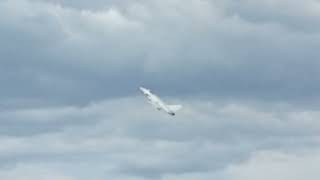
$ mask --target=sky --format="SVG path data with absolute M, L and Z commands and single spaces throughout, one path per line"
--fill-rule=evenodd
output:
M 0 0 L 0 174 L 1 180 L 165 180 L 298 180 L 305 179 L 314 180 L 319 178 L 320 154 L 320 70 L 319 52 L 320 42 L 320 1 L 314 0 L 138 0 Z M 183 104 L 183 109 L 174 117 L 152 109 L 139 90 L 140 85 L 149 88 L 170 104 Z

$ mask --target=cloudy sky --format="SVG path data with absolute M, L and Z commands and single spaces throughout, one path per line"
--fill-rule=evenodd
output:
M 315 0 L 105 0 L 0 0 L 0 180 L 7 180 L 184 180 L 285 180 L 318 179 L 320 175 L 320 60 L 320 1 Z M 183 104 L 184 108 L 176 117 L 170 117 L 151 108 L 138 90 L 139 85 L 150 88 L 168 102 Z

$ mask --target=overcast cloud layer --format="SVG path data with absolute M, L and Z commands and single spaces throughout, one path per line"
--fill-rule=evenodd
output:
M 247 0 L 105 0 L 1 0 L 0 5 L 0 165 L 0 180 L 100 180 L 104 179 L 121 180 L 267 180 L 285 180 L 318 179 L 320 162 L 320 110 L 318 101 L 320 97 L 320 56 L 318 50 L 320 46 L 320 2 L 316 0 L 263 0 L 259 1 Z M 174 118 L 156 111 L 146 103 L 144 98 L 137 90 L 141 85 L 152 89 L 168 102 L 184 104 L 183 110 Z

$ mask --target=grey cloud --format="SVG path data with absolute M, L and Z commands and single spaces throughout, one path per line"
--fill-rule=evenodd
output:
M 0 179 L 18 179 L 27 172 L 29 176 L 22 176 L 31 179 L 58 178 L 67 180 L 96 179 L 169 179 L 223 179 L 227 180 L 240 178 L 255 179 L 250 167 L 260 163 L 277 167 L 278 161 L 268 162 L 256 154 L 268 150 L 267 158 L 279 153 L 293 163 L 291 155 L 301 157 L 319 149 L 318 68 L 318 51 L 319 43 L 316 1 L 297 2 L 279 1 L 246 2 L 181 0 L 173 1 L 110 1 L 14 0 L 0 2 L 0 80 L 1 84 L 0 103 L 0 145 Z M 142 85 L 152 89 L 164 99 L 183 104 L 184 109 L 174 118 L 153 110 L 138 94 L 138 87 Z M 305 173 L 308 169 L 302 168 L 301 173 Z M 40 174 L 35 174 L 35 169 L 40 170 Z M 296 19 L 291 15 L 300 15 Z M 311 163 L 318 164 L 317 159 Z
M 282 25 L 289 29 L 299 32 L 306 33 L 319 33 L 319 22 L 316 20 L 320 17 L 319 10 L 319 2 L 316 0 L 310 0 L 302 2 L 300 1 L 293 1 L 282 0 L 278 1 L 264 1 L 260 2 L 250 1 L 224 1 L 220 3 L 227 7 L 227 12 L 231 14 L 235 14 L 240 16 L 252 22 L 257 23 L 264 24 L 273 23 Z
M 52 180 L 56 179 L 67 180 L 73 180 L 75 179 L 67 175 L 62 174 L 49 167 L 50 168 L 45 168 L 41 166 L 37 165 L 38 166 L 34 166 L 22 164 L 9 171 L 0 171 L 0 178 L 3 179 L 8 179 L 23 180 L 21 179 L 28 180 L 32 180 L 30 179 L 37 180 L 43 179 Z
M 121 6 L 125 5 L 131 1 L 127 0 L 120 1 L 112 0 L 99 0 L 91 1 L 86 1 L 78 0 L 80 1 L 74 0 L 36 0 L 34 1 L 43 2 L 49 2 L 55 4 L 60 4 L 64 6 L 70 7 L 78 9 L 92 9 L 94 10 L 104 8 L 108 8 L 111 6 Z
M 61 108 L 25 109 L 20 109 L 14 110 L 10 109 L 1 111 L 0 120 L 1 120 L 0 125 L 1 123 L 0 133 L 1 135 L 24 136 L 42 134 L 51 132 L 60 131 L 67 127 L 71 126 L 75 126 L 93 124 L 97 123 L 102 118 L 100 113 L 95 112 L 95 110 L 83 108 L 65 107 Z
M 228 4 L 222 5 L 208 1 L 200 2 L 192 1 L 177 9 L 179 2 L 174 3 L 153 1 L 148 3 L 143 1 L 127 3 L 120 5 L 115 4 L 106 8 L 92 10 L 80 9 L 65 4 L 51 3 L 44 1 L 18 1 L 14 3 L 2 2 L 2 35 L 7 41 L 2 41 L 3 61 L 2 82 L 6 84 L 3 98 L 20 99 L 39 98 L 54 103 L 84 103 L 106 97 L 131 95 L 136 92 L 136 87 L 142 84 L 153 87 L 167 95 L 198 95 L 298 102 L 308 102 L 318 98 L 317 73 L 318 62 L 317 57 L 318 37 L 316 33 L 300 33 L 276 23 L 256 23 L 249 20 L 240 13 L 238 16 L 227 12 L 239 9 Z M 24 92 L 19 90 L 24 86 Z M 23 5 L 14 6 L 19 3 Z
M 92 166 L 82 173 L 98 172 L 96 180 L 109 176 L 102 173 L 106 171 L 116 177 L 124 176 L 151 179 L 163 179 L 176 175 L 204 173 L 218 173 L 224 170 L 231 164 L 238 164 L 251 157 L 254 152 L 267 150 L 272 151 L 283 151 L 298 152 L 307 149 L 317 149 L 319 145 L 318 115 L 318 111 L 298 110 L 291 108 L 281 111 L 273 111 L 271 105 L 269 108 L 256 106 L 251 106 L 244 103 L 218 104 L 203 101 L 199 102 L 191 101 L 184 102 L 185 108 L 175 119 L 156 111 L 141 99 L 133 98 L 115 99 L 89 105 L 83 108 L 71 108 L 36 110 L 22 110 L 15 112 L 2 113 L 2 118 L 10 115 L 15 125 L 27 123 L 32 124 L 25 131 L 33 132 L 40 123 L 50 127 L 55 126 L 56 121 L 61 122 L 56 125 L 62 130 L 57 131 L 39 132 L 32 136 L 14 136 L 10 133 L 2 133 L 1 142 L 7 146 L 0 149 L 2 166 L 9 165 L 13 166 L 18 162 L 26 164 L 39 163 L 46 161 L 51 163 L 74 164 L 88 163 Z M 77 179 L 81 179 L 79 172 L 82 166 L 72 168 L 77 170 L 72 175 Z M 93 170 L 98 165 L 104 169 Z

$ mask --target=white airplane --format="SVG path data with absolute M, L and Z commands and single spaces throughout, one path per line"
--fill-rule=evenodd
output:
M 176 112 L 182 108 L 182 106 L 180 105 L 168 105 L 163 102 L 159 97 L 152 93 L 151 92 L 150 90 L 142 87 L 139 88 L 142 92 L 147 98 L 149 103 L 153 105 L 158 111 L 162 110 L 166 112 L 170 115 L 174 116 Z

